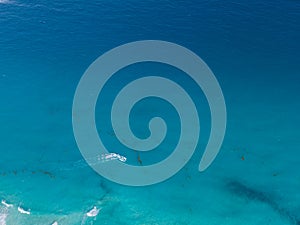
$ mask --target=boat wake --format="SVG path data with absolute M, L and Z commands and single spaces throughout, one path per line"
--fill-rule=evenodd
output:
M 0 225 L 6 225 L 6 219 L 8 215 L 8 208 L 4 207 L 0 207 Z
M 58 171 L 66 171 L 84 168 L 89 166 L 90 165 L 94 165 L 111 162 L 112 161 L 117 160 L 124 163 L 125 161 L 126 163 L 127 159 L 126 157 L 116 153 L 108 153 L 106 154 L 98 155 L 92 158 L 90 158 L 86 160 L 84 159 L 73 162 L 66 163 L 65 162 L 63 167 L 59 167 Z M 88 160 L 88 164 L 87 162 Z M 55 164 L 57 164 L 56 162 Z

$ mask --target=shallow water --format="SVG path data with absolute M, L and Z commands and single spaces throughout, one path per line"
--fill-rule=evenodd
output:
M 0 2 L 0 97 L 1 101 L 0 120 L 1 127 L 0 158 L 0 198 L 15 206 L 10 208 L 0 205 L 0 224 L 27 225 L 51 224 L 56 221 L 60 224 L 226 224 L 300 224 L 300 194 L 299 155 L 300 137 L 299 133 L 300 55 L 300 4 L 296 1 L 249 2 L 245 1 L 142 1 L 37 1 L 6 0 Z M 110 80 L 99 99 L 96 110 L 96 121 L 99 134 L 109 148 L 127 157 L 130 164 L 139 166 L 137 153 L 124 147 L 115 137 L 109 117 L 110 107 L 114 97 L 124 84 L 140 76 L 161 74 L 178 82 L 189 92 L 198 107 L 201 120 L 200 142 L 193 157 L 181 171 L 163 183 L 145 187 L 128 187 L 116 184 L 98 175 L 85 163 L 75 142 L 72 127 L 72 103 L 76 87 L 83 73 L 94 60 L 108 50 L 127 42 L 150 39 L 170 41 L 185 46 L 200 56 L 213 71 L 221 86 L 225 97 L 228 116 L 226 135 L 220 153 L 209 169 L 202 173 L 198 173 L 198 164 L 206 145 L 210 130 L 209 108 L 202 92 L 179 71 L 157 64 L 135 65 L 120 72 L 122 79 L 117 76 Z M 166 139 L 155 152 L 139 153 L 144 166 L 160 161 L 171 153 L 179 136 L 178 116 L 172 107 L 163 101 L 154 98 L 142 101 L 132 110 L 132 129 L 140 138 L 149 135 L 147 128 L 149 117 L 159 115 L 164 118 L 169 128 Z M 95 206 L 102 209 L 96 218 L 87 218 L 84 214 Z M 31 215 L 19 214 L 17 206 L 30 210 Z

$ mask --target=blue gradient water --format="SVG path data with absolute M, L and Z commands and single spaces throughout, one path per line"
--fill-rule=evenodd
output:
M 300 100 L 300 2 L 291 0 L 283 1 L 134 1 L 36 1 L 0 1 L 0 141 L 0 198 L 15 205 L 11 208 L 0 207 L 0 224 L 25 225 L 50 224 L 57 220 L 59 224 L 270 224 L 300 224 L 300 134 Z M 219 81 L 226 100 L 228 115 L 227 133 L 220 154 L 210 168 L 202 174 L 197 170 L 209 133 L 209 113 L 205 99 L 193 83 L 180 75 L 173 77 L 184 86 L 195 99 L 201 115 L 201 136 L 198 148 L 192 159 L 181 171 L 169 180 L 153 186 L 138 188 L 120 186 L 102 178 L 84 163 L 73 136 L 71 111 L 74 92 L 81 76 L 90 64 L 99 56 L 114 47 L 131 41 L 153 39 L 174 42 L 189 48 L 201 57 L 210 67 Z M 171 132 L 157 154 L 145 154 L 140 156 L 146 165 L 159 161 L 170 153 L 178 138 L 178 118 L 171 106 L 155 99 L 148 99 L 138 104 L 132 111 L 136 119 L 132 129 L 141 137 L 147 136 L 147 115 L 160 115 L 165 117 Z M 112 79 L 97 106 L 97 123 L 99 134 L 110 147 L 128 155 L 129 163 L 137 165 L 137 154 L 126 150 L 115 138 L 107 118 L 110 102 L 118 88 L 136 76 L 158 72 L 171 76 L 163 66 L 137 66 L 120 79 Z M 95 219 L 86 218 L 84 214 L 94 206 L 103 208 Z M 18 206 L 31 210 L 31 215 L 20 214 L 17 210 Z

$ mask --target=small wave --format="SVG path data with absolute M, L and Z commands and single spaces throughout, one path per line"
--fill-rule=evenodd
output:
M 94 206 L 93 209 L 92 209 L 88 212 L 85 214 L 89 217 L 96 217 L 98 214 L 100 210 L 99 208 L 98 210 L 96 206 Z
M 13 205 L 8 203 L 4 200 L 2 200 L 1 203 L 3 205 L 7 208 L 13 207 Z
M 26 214 L 29 215 L 32 213 L 30 211 L 26 210 L 22 209 L 24 208 L 18 207 L 18 211 L 22 214 Z
M 82 219 L 81 224 L 82 225 L 86 224 L 87 219 L 90 218 L 95 218 L 96 220 L 96 217 L 99 213 L 101 209 L 102 208 L 98 209 L 95 205 L 93 208 L 86 213 L 85 214 Z
M 13 3 L 9 0 L 0 0 L 0 4 L 10 4 Z

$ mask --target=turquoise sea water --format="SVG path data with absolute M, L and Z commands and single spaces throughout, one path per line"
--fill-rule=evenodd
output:
M 60 224 L 186 224 L 204 225 L 223 224 L 268 224 L 273 225 L 300 224 L 300 131 L 300 100 L 300 2 L 295 0 L 279 1 L 134 1 L 44 1 L 0 0 L 0 149 L 0 199 L 15 206 L 10 208 L 0 205 L 0 225 L 40 225 L 51 224 L 56 221 Z M 113 77 L 104 89 L 97 105 L 96 116 L 98 132 L 106 145 L 128 157 L 128 163 L 138 166 L 137 153 L 124 147 L 115 137 L 109 119 L 111 101 L 123 85 L 140 76 L 163 74 L 179 83 L 193 96 L 201 118 L 201 134 L 199 144 L 193 157 L 181 171 L 167 181 L 147 187 L 128 187 L 116 184 L 101 177 L 85 163 L 76 144 L 72 128 L 72 103 L 76 87 L 83 73 L 94 60 L 108 50 L 128 42 L 148 39 L 169 41 L 185 46 L 200 56 L 213 71 L 221 86 L 226 102 L 228 117 L 226 134 L 220 153 L 210 167 L 203 173 L 198 173 L 198 164 L 208 139 L 210 127 L 209 109 L 203 93 L 192 82 L 179 72 L 158 64 L 136 65 L 120 72 L 122 77 Z M 148 118 L 158 114 L 166 119 L 169 129 L 166 139 L 154 153 L 141 153 L 140 157 L 145 165 L 160 161 L 172 152 L 179 135 L 178 116 L 172 107 L 159 99 L 144 99 L 132 110 L 132 129 L 140 138 L 149 135 L 147 128 Z M 102 208 L 97 217 L 88 219 L 84 214 L 94 207 Z M 18 213 L 17 206 L 31 210 L 31 215 Z

